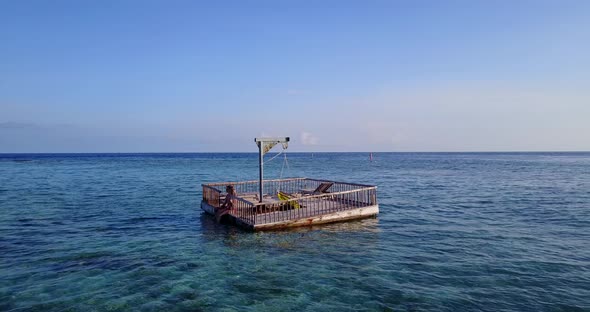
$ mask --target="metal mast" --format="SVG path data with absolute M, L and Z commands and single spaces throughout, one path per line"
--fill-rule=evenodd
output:
M 268 137 L 266 138 L 255 138 L 255 141 L 258 146 L 259 150 L 259 202 L 262 202 L 263 198 L 263 158 L 264 154 L 270 150 L 273 146 L 279 143 L 287 144 L 291 138 L 287 137 Z

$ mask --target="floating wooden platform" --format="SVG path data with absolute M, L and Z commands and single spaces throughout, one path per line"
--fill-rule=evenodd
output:
M 213 215 L 223 201 L 226 195 L 223 191 L 227 185 L 232 185 L 236 189 L 237 197 L 234 201 L 234 207 L 229 213 L 230 222 L 249 230 L 266 230 L 319 224 L 365 218 L 378 216 L 379 210 L 376 195 L 376 186 L 303 178 L 292 178 L 277 180 L 264 180 L 265 195 L 262 202 L 259 202 L 254 190 L 258 189 L 258 181 L 226 182 L 221 183 L 203 184 L 203 199 L 200 207 L 206 212 Z M 280 200 L 276 195 L 279 191 L 290 195 L 288 200 Z M 314 189 L 320 189 L 324 192 L 313 192 Z M 330 185 L 328 189 L 324 190 L 326 185 Z

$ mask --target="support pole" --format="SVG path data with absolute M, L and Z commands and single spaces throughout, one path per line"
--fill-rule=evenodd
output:
M 258 142 L 259 152 L 259 202 L 262 202 L 263 198 L 263 155 L 264 143 L 265 142 L 262 141 Z
M 255 138 L 255 141 L 258 146 L 259 150 L 259 202 L 263 202 L 263 164 L 264 154 L 268 151 L 265 151 L 265 143 L 270 144 L 268 148 L 269 150 L 275 145 L 279 143 L 283 143 L 285 148 L 290 139 L 289 137 L 273 137 L 271 138 Z

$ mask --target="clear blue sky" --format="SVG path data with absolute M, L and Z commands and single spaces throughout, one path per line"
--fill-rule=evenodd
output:
M 255 151 L 254 136 L 292 136 L 291 151 L 429 151 L 590 150 L 590 1 L 209 1 L 6 1 L 0 1 L 0 152 L 172 152 Z

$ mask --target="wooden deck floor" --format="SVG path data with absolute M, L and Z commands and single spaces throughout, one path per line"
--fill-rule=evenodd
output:
M 279 211 L 257 214 L 255 217 L 255 224 L 257 225 L 282 221 L 292 220 L 305 218 L 350 209 L 354 209 L 355 207 L 342 201 L 333 201 L 324 199 L 311 202 L 309 204 L 298 209 L 291 209 L 283 211 Z

